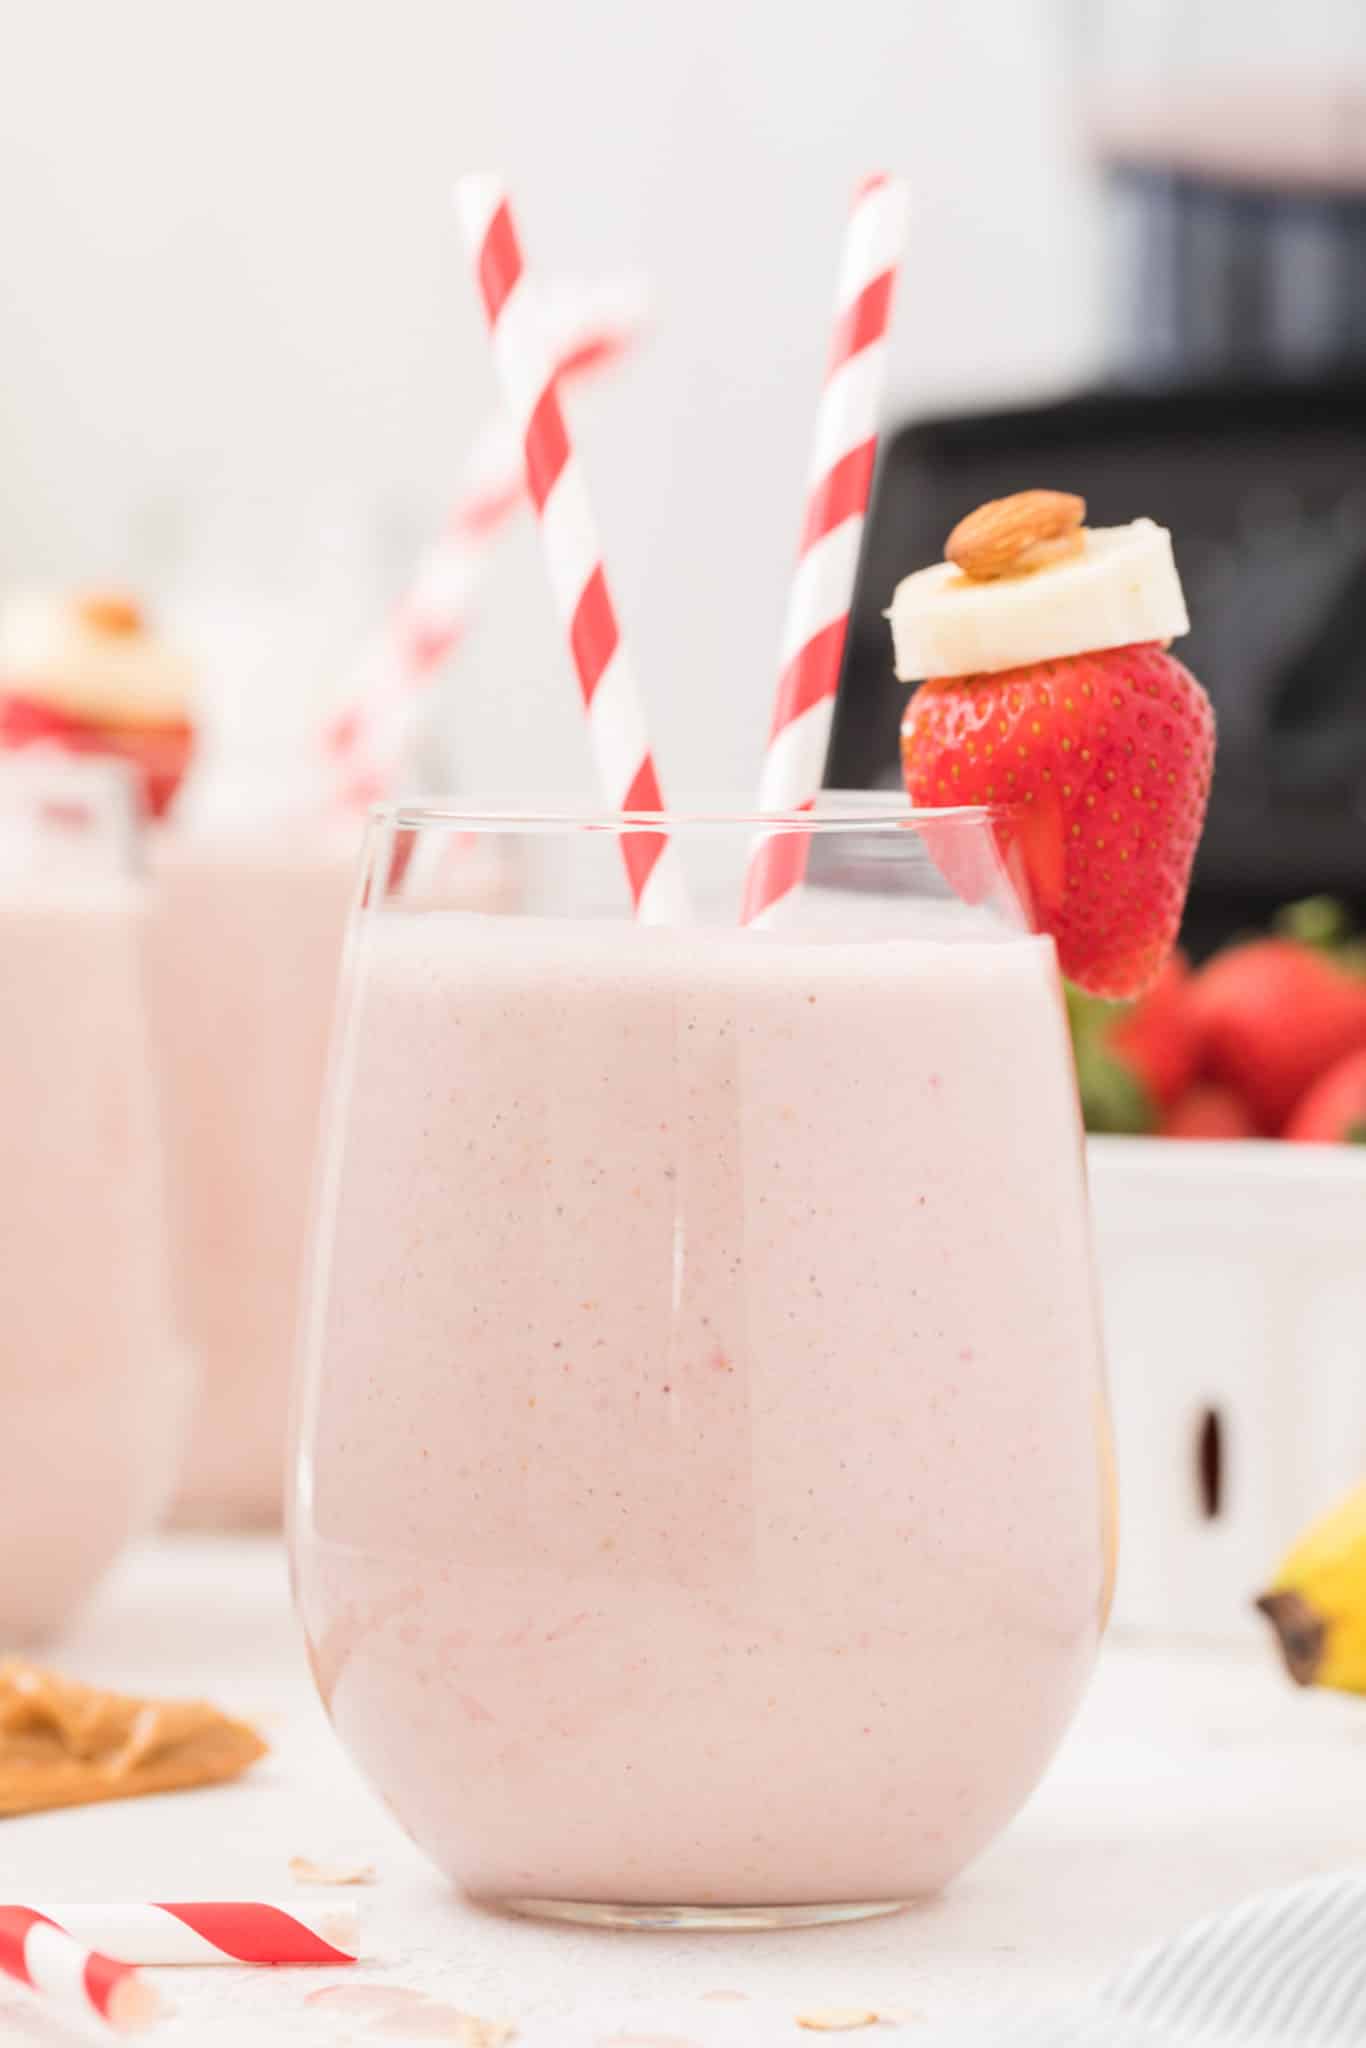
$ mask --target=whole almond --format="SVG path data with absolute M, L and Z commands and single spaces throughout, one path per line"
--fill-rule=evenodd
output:
M 1080 552 L 1084 543 L 1082 529 L 1086 511 L 1085 499 L 1073 494 L 1044 490 L 1029 490 L 986 503 L 962 519 L 951 532 L 945 546 L 945 558 L 972 580 L 989 580 L 1025 573 Z
M 130 636 L 140 632 L 144 625 L 144 614 L 137 600 L 126 593 L 111 590 L 88 592 L 77 600 L 77 612 L 84 623 L 96 631 L 117 636 Z

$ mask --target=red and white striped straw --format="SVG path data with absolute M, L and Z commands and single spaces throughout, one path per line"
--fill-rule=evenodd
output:
M 587 717 L 592 750 L 606 801 L 616 811 L 662 811 L 663 800 L 647 736 L 640 696 L 607 582 L 603 558 L 583 476 L 565 424 L 535 284 L 526 266 L 505 188 L 495 176 L 462 177 L 457 188 L 457 202 L 490 332 L 494 360 L 514 426 L 522 438 L 528 489 L 537 513 L 552 590 L 565 627 Z M 663 828 L 623 833 L 620 842 L 635 913 L 646 922 L 679 923 L 687 913 L 678 849 Z
M 101 2027 L 116 2033 L 131 2034 L 148 2026 L 167 2010 L 155 1989 L 128 1964 L 85 1946 L 36 1908 L 0 1904 L 0 1972 L 31 1990 L 53 2011 L 80 2025 Z
M 486 573 L 496 542 L 526 499 L 526 476 L 520 441 L 500 422 L 479 437 L 455 501 L 439 535 L 423 554 L 357 695 L 330 720 L 322 740 L 342 808 L 358 811 L 393 794 L 422 704 L 470 627 L 474 596 Z M 640 281 L 623 279 L 592 288 L 565 283 L 551 298 L 548 313 L 554 374 L 561 384 L 612 367 L 639 341 L 647 322 L 646 295 Z
M 46 1904 L 33 1908 L 0 1908 L 0 1912 L 34 1912 L 69 1936 L 118 1956 L 123 1964 L 162 1966 L 217 1964 L 296 1965 L 339 1965 L 356 1961 L 360 1947 L 360 1916 L 355 1902 L 271 1902 L 230 1900 L 169 1903 L 126 1902 Z
M 856 189 L 842 249 L 834 322 L 810 465 L 806 510 L 782 636 L 779 684 L 758 795 L 763 811 L 810 810 L 821 788 L 876 455 L 879 414 L 886 373 L 892 301 L 906 233 L 907 195 L 904 182 L 879 172 L 863 179 Z M 768 834 L 755 849 L 746 879 L 743 921 L 763 920 L 799 884 L 806 868 L 808 838 L 802 832 Z

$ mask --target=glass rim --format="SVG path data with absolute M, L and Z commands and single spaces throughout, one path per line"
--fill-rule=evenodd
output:
M 790 807 L 767 809 L 736 798 L 692 801 L 659 810 L 615 809 L 589 799 L 581 800 L 451 796 L 390 801 L 374 806 L 369 813 L 370 825 L 405 830 L 498 830 L 537 832 L 579 829 L 620 832 L 670 832 L 698 829 L 801 832 L 817 838 L 876 829 L 913 830 L 925 824 L 985 825 L 999 820 L 1001 805 L 915 806 L 892 790 L 824 790 L 815 811 Z
M 0 778 L 13 789 L 34 788 L 56 783 L 78 789 L 86 788 L 132 792 L 135 782 L 135 770 L 132 761 L 113 754 L 77 751 L 54 744 L 35 743 L 27 746 L 0 749 Z

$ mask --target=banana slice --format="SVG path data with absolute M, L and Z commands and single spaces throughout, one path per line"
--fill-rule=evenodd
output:
M 1004 670 L 1029 663 L 1141 642 L 1168 641 L 1189 631 L 1189 621 L 1168 530 L 1146 518 L 1116 528 L 1082 530 L 1082 545 L 1075 554 L 1025 574 L 977 581 L 947 561 L 911 574 L 897 585 L 890 611 L 897 677 L 904 681 Z

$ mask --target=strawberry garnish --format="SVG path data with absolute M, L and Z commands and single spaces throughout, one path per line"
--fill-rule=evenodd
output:
M 944 562 L 912 573 L 897 585 L 890 613 L 897 676 L 919 684 L 901 729 L 905 782 L 917 807 L 984 805 L 995 815 L 998 852 L 1039 928 L 1054 936 L 1063 973 L 1086 992 L 1113 1000 L 1138 996 L 1155 980 L 1175 941 L 1209 791 L 1214 741 L 1213 712 L 1197 681 L 1164 649 L 1190 625 L 1167 531 L 1144 518 L 1116 528 L 1087 529 L 1084 501 L 1070 493 L 1032 489 L 979 506 L 949 534 Z M 934 859 L 948 840 L 932 825 L 925 840 Z M 948 874 L 962 894 L 974 901 L 975 878 Z
M 1135 997 L 1155 979 L 1177 936 L 1213 772 L 1214 722 L 1209 700 L 1191 673 L 1151 642 L 984 674 L 927 680 L 913 695 L 901 732 L 906 789 L 917 806 L 987 805 L 998 812 L 997 839 L 1015 871 L 1023 874 L 1036 927 L 1054 936 L 1063 974 L 1092 993 L 1114 998 Z

